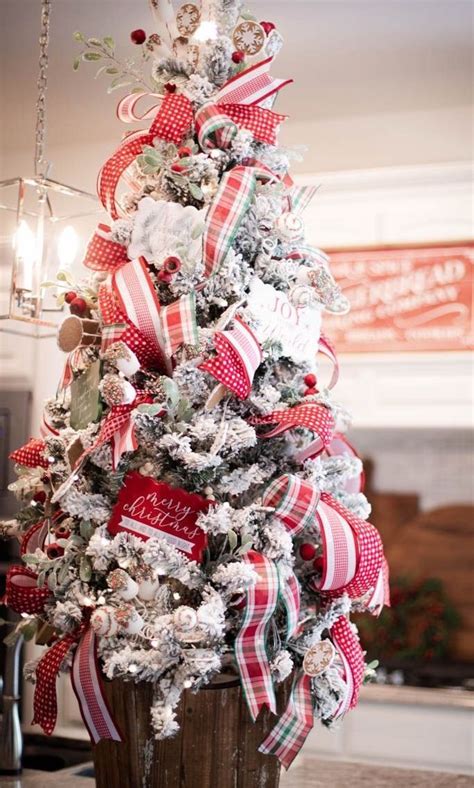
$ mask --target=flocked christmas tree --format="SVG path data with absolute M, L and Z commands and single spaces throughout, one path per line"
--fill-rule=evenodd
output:
M 288 173 L 290 152 L 276 146 L 277 130 L 285 118 L 272 109 L 278 93 L 288 82 L 271 74 L 283 38 L 273 24 L 242 15 L 240 0 L 207 0 L 201 7 L 186 3 L 175 15 L 168 0 L 153 0 L 156 33 L 132 32 L 132 40 L 140 49 L 139 59 L 117 60 L 112 39 L 88 39 L 75 34 L 83 49 L 80 60 L 93 61 L 114 80 L 112 86 L 132 90 L 118 105 L 120 119 L 151 127 L 127 135 L 99 174 L 99 194 L 112 223 L 98 226 L 83 262 L 90 272 L 87 282 L 67 282 L 63 297 L 73 313 L 60 326 L 58 344 L 68 355 L 57 395 L 45 404 L 42 436 L 13 453 L 19 478 L 12 486 L 23 507 L 7 530 L 21 540 L 24 565 L 9 572 L 7 593 L 10 606 L 24 615 L 17 629 L 27 634 L 47 622 L 49 642 L 42 659 L 25 667 L 28 678 L 36 679 L 35 718 L 48 733 L 54 729 L 56 672 L 71 668 L 80 702 L 94 709 L 91 737 L 117 734 L 88 676 L 101 669 L 107 677 L 154 683 L 156 690 L 150 717 L 158 739 L 176 734 L 176 707 L 184 687 L 197 690 L 220 672 L 238 672 L 254 719 L 264 704 L 275 712 L 275 686 L 293 674 L 289 705 L 260 749 L 289 765 L 311 728 L 313 715 L 329 727 L 355 705 L 367 669 L 350 611 L 377 613 L 388 599 L 387 570 L 378 533 L 366 520 L 371 510 L 362 492 L 362 464 L 343 436 L 349 417 L 331 395 L 338 369 L 335 352 L 319 328 L 325 312 L 344 312 L 348 306 L 331 276 L 327 256 L 306 243 L 302 215 L 315 189 L 295 186 Z M 327 380 L 317 368 L 322 353 L 334 368 Z M 97 647 L 98 663 L 87 659 Z

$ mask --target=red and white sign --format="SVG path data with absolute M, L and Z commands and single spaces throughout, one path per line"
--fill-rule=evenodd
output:
M 159 536 L 164 538 L 191 559 L 200 562 L 207 543 L 207 536 L 196 524 L 198 514 L 209 507 L 210 502 L 195 494 L 191 494 L 180 488 L 174 488 L 165 483 L 155 481 L 132 471 L 126 476 L 108 526 L 109 533 L 115 534 L 122 531 L 126 531 L 144 540 Z
M 465 244 L 439 246 L 394 248 L 389 250 L 344 251 L 331 254 L 331 270 L 338 284 L 351 304 L 351 312 L 342 316 L 325 315 L 325 331 L 335 345 L 338 352 L 390 351 L 467 350 L 473 346 L 472 325 L 473 245 Z

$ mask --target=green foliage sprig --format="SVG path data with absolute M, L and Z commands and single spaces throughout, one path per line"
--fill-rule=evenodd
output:
M 156 87 L 145 77 L 143 67 L 150 59 L 150 52 L 144 47 L 140 47 L 141 59 L 139 65 L 134 58 L 120 59 L 116 56 L 114 39 L 109 35 L 102 38 L 87 37 L 77 30 L 73 36 L 75 41 L 82 45 L 83 49 L 79 56 L 73 61 L 73 68 L 76 72 L 82 62 L 101 63 L 94 78 L 104 75 L 112 78 L 108 91 L 108 94 L 122 87 L 130 87 L 132 92 L 142 90 L 153 91 Z

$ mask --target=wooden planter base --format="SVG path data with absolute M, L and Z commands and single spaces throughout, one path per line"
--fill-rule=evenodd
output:
M 277 720 L 268 710 L 264 708 L 255 724 L 251 720 L 239 681 L 236 677 L 223 675 L 214 683 L 195 694 L 185 690 L 176 715 L 181 728 L 175 737 L 162 741 L 155 740 L 150 723 L 150 707 L 152 703 L 152 686 L 145 682 L 137 684 L 120 680 L 104 681 L 104 690 L 115 720 L 124 737 L 123 743 L 102 740 L 93 749 L 97 788 L 279 788 L 280 764 L 274 756 L 263 755 L 258 752 L 258 747 Z M 285 706 L 288 686 L 282 685 L 278 699 L 279 713 Z

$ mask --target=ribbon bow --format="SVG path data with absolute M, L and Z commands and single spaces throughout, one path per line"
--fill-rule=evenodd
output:
M 317 438 L 312 445 L 319 448 L 320 453 L 331 441 L 335 425 L 334 417 L 329 409 L 316 403 L 309 403 L 294 406 L 285 410 L 275 411 L 263 416 L 256 416 L 249 419 L 249 423 L 253 425 L 265 425 L 274 424 L 273 429 L 260 435 L 260 439 L 267 439 L 281 434 L 287 430 L 297 427 L 305 427 L 316 433 Z M 312 454 L 319 453 L 315 447 Z

